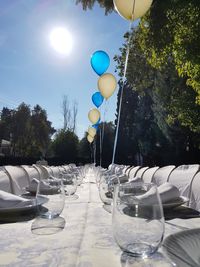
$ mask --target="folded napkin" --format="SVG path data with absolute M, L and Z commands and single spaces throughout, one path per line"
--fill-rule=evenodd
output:
M 39 179 L 33 178 L 29 186 L 28 188 L 27 186 L 27 189 L 29 192 L 36 193 L 39 182 L 40 182 L 40 187 L 41 193 L 53 193 L 57 191 L 58 190 L 57 186 L 51 185 L 52 184 L 52 181 L 50 181 L 51 184 L 49 184 L 46 182 L 42 180 L 41 181 L 37 180 Z
M 135 183 L 142 182 L 142 179 L 139 177 L 135 177 L 130 180 L 128 181 L 131 183 Z
M 158 191 L 160 195 L 161 201 L 162 203 L 166 203 L 170 201 L 174 200 L 180 197 L 180 193 L 177 187 L 167 182 L 158 187 Z M 142 195 L 136 197 L 140 200 L 144 201 L 149 204 L 151 204 L 155 203 L 155 193 L 154 188 L 151 188 L 149 191 Z
M 123 183 L 128 182 L 128 176 L 124 175 L 117 175 L 113 174 L 115 175 L 111 175 L 108 177 L 108 181 L 113 184 L 116 184 L 121 183 L 119 184 Z
M 22 207 L 28 205 L 32 203 L 32 201 L 27 199 L 10 193 L 0 190 L 0 208 L 5 208 L 18 207 Z

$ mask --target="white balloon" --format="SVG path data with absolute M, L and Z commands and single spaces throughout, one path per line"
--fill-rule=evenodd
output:
M 101 76 L 100 77 L 98 80 L 98 88 L 104 98 L 107 99 L 113 94 L 117 86 L 117 81 L 115 77 L 111 74 L 110 73 L 106 73 Z
M 131 21 L 135 20 L 143 16 L 149 9 L 150 8 L 153 1 L 154 0 L 113 0 L 115 8 L 120 15 L 124 18 Z
M 96 124 L 100 118 L 100 113 L 98 109 L 94 108 L 95 109 L 90 110 L 88 114 L 88 117 L 92 124 Z
M 92 136 L 88 135 L 87 138 L 88 142 L 91 143 L 95 140 L 94 139 Z
M 92 137 L 93 137 L 93 139 L 96 134 L 96 129 L 92 127 L 91 126 L 88 130 L 88 134 Z

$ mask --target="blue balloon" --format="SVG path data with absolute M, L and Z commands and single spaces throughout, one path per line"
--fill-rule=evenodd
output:
M 94 52 L 91 57 L 91 65 L 94 71 L 100 76 L 104 73 L 105 73 L 108 68 L 110 64 L 110 59 L 107 53 L 103 51 L 99 50 L 99 51 Z
M 104 100 L 104 98 L 101 94 L 100 92 L 97 92 L 93 94 L 92 97 L 92 101 L 97 108 L 100 107 Z
M 96 129 L 97 131 L 100 123 L 100 118 L 97 123 L 92 125 L 92 127 Z

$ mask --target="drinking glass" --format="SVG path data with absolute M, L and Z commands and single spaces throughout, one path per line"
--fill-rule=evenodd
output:
M 57 178 L 56 183 L 52 183 L 52 179 L 47 179 L 39 181 L 37 188 L 36 196 L 37 208 L 39 217 L 51 219 L 55 218 L 59 216 L 63 210 L 65 202 L 65 193 L 62 179 L 58 179 Z M 43 203 L 42 205 L 40 204 Z
M 68 200 L 73 199 L 77 199 L 78 197 L 75 193 L 77 189 L 77 179 L 75 174 L 71 173 L 69 174 L 64 174 L 63 178 L 63 182 L 64 186 L 65 194 Z
M 106 205 L 111 205 L 113 201 L 114 186 L 118 181 L 116 176 L 112 177 L 110 175 L 104 174 L 103 174 L 100 179 L 99 184 L 99 195 L 102 202 Z
M 162 242 L 164 233 L 164 221 L 163 210 L 159 194 L 157 188 L 157 186 L 151 183 L 127 183 L 125 184 L 116 185 L 115 189 L 113 205 L 112 224 L 114 237 L 117 243 L 122 250 L 123 251 L 129 253 L 133 256 L 138 256 L 145 257 L 150 255 L 157 251 Z

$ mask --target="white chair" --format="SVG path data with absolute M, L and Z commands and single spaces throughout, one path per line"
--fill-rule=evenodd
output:
M 198 172 L 194 177 L 192 181 L 191 190 L 189 205 L 189 207 L 194 209 L 200 211 L 200 172 Z
M 186 197 L 189 198 L 190 198 L 191 186 L 192 181 L 197 172 L 198 172 L 200 165 L 196 164 L 192 164 L 194 165 L 182 165 L 173 170 L 169 177 L 169 179 L 168 181 L 174 185 L 179 189 L 181 195 Z
M 59 175 L 61 172 L 59 168 L 60 167 L 54 166 L 50 166 L 51 171 L 52 170 L 54 178 L 55 177 L 59 177 Z
M 0 167 L 0 190 L 2 190 L 10 193 L 14 192 L 12 190 L 10 178 L 7 173 L 5 169 L 2 167 Z
M 134 166 L 136 167 L 132 167 L 129 172 L 128 174 L 129 180 L 133 179 L 135 176 L 137 172 L 141 167 L 142 166 Z
M 47 179 L 50 175 L 54 175 L 53 174 L 52 170 L 48 167 L 43 165 L 34 165 L 36 164 L 32 165 L 39 170 L 38 171 L 40 172 L 40 175 L 41 179 Z
M 143 167 L 139 169 L 138 170 L 135 175 L 137 178 L 143 178 L 143 174 L 147 171 L 148 168 L 149 170 L 149 167 Z
M 14 166 L 8 165 L 4 167 L 10 179 L 11 183 L 11 187 L 14 194 L 19 195 L 23 194 L 25 190 L 26 187 L 29 186 L 30 182 L 29 178 L 27 174 L 23 168 L 19 166 Z
M 40 174 L 39 170 L 33 166 L 25 165 L 21 165 L 21 166 L 27 174 L 29 178 L 29 181 L 32 181 L 33 178 L 35 178 L 39 180 L 40 180 L 41 177 Z
M 126 168 L 125 173 L 128 177 L 129 176 L 129 172 L 132 167 L 133 166 L 130 166 Z
M 149 168 L 143 173 L 142 179 L 144 181 L 142 182 L 149 183 L 153 182 L 153 178 L 155 174 L 159 168 L 160 167 L 157 166 Z
M 160 168 L 155 172 L 153 176 L 152 181 L 154 183 L 158 186 L 159 186 L 164 183 L 167 182 L 171 173 L 175 168 L 177 166 L 173 165 L 167 165 L 169 166 L 165 166 Z
M 130 167 L 129 165 L 127 166 L 128 165 L 124 166 L 124 168 L 122 170 L 123 174 L 126 174 L 126 170 Z

